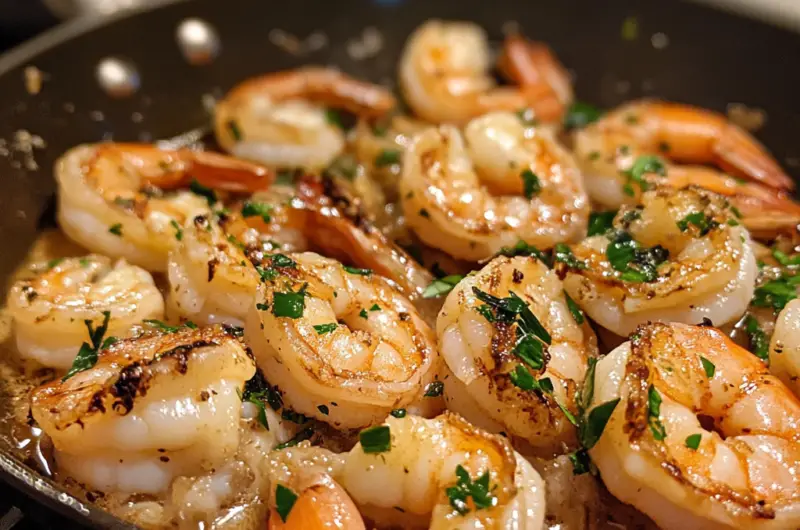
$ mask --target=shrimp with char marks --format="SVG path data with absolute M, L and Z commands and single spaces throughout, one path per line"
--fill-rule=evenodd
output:
M 343 108 L 359 116 L 372 119 L 390 113 L 396 103 L 394 96 L 386 88 L 356 80 L 333 69 L 313 67 L 269 74 L 248 80 L 232 89 L 216 106 L 214 120 L 216 139 L 223 148 L 235 156 L 278 167 L 303 167 L 307 169 L 322 169 L 344 150 L 345 138 L 340 126 L 329 121 L 324 105 Z
M 502 69 L 515 81 L 519 81 L 522 86 L 496 86 L 490 72 L 490 53 L 487 36 L 483 29 L 474 23 L 431 20 L 421 26 L 408 38 L 399 64 L 399 82 L 404 98 L 417 116 L 434 123 L 464 123 L 475 117 L 494 111 L 517 111 L 531 107 L 543 119 L 552 119 L 561 113 L 559 97 L 569 96 L 569 77 L 547 47 L 530 48 L 527 43 L 514 39 L 507 44 L 508 52 L 503 57 Z
M 617 335 L 626 336 L 642 323 L 659 320 L 699 324 L 705 317 L 718 326 L 734 321 L 745 312 L 754 292 L 757 269 L 749 234 L 738 222 L 723 198 L 704 190 L 691 188 L 680 190 L 660 188 L 643 194 L 641 208 L 623 208 L 615 217 L 612 230 L 589 237 L 563 254 L 558 265 L 565 277 L 564 284 L 566 291 L 594 321 Z
M 559 145 L 550 132 L 542 128 L 527 128 L 516 116 L 506 113 L 494 113 L 474 119 L 465 129 L 468 148 L 457 128 L 445 125 L 419 133 L 405 154 L 400 190 L 407 223 L 422 241 L 457 258 L 474 261 L 491 257 L 505 247 L 511 247 L 521 240 L 545 250 L 559 243 L 576 240 L 585 232 L 589 211 L 588 198 L 583 189 L 582 177 L 569 153 Z
M 259 366 L 272 383 L 281 388 L 286 402 L 294 410 L 342 429 L 364 427 L 381 421 L 393 408 L 411 407 L 436 411 L 440 400 L 422 395 L 438 375 L 439 361 L 434 334 L 410 302 L 381 278 L 370 271 L 346 267 L 335 261 L 312 253 L 293 254 L 261 284 L 246 321 L 245 338 L 252 347 Z
M 464 277 L 448 296 L 437 321 L 437 332 L 442 355 L 453 377 L 446 378 L 445 393 L 448 409 L 458 413 L 477 425 L 495 432 L 502 432 L 523 439 L 546 457 L 577 441 L 576 430 L 567 415 L 576 412 L 575 395 L 583 382 L 589 359 L 597 356 L 595 336 L 588 323 L 578 324 L 569 307 L 559 277 L 540 261 L 529 257 L 497 257 L 476 274 Z M 503 308 L 518 300 L 525 306 L 514 309 L 520 313 L 519 322 L 508 322 Z M 533 382 L 532 369 L 536 376 L 537 383 L 526 384 L 523 370 Z
M 716 529 L 787 529 L 800 527 L 800 402 L 757 358 L 738 346 L 717 329 L 673 323 L 657 323 L 640 326 L 631 339 L 598 362 L 588 409 L 591 430 L 599 437 L 589 452 L 611 494 L 639 509 L 665 530 L 693 528 Z M 609 418 L 603 429 L 601 418 Z
M 125 335 L 131 327 L 147 319 L 162 319 L 164 312 L 164 301 L 150 274 L 144 270 L 120 260 L 115 263 L 103 256 L 91 255 L 85 257 L 60 259 L 47 265 L 32 278 L 18 281 L 12 288 L 8 300 L 9 311 L 14 320 L 17 349 L 23 358 L 32 359 L 44 366 L 64 370 L 69 369 L 82 344 L 87 338 L 87 323 L 91 322 L 96 327 L 100 326 L 105 314 L 109 315 L 107 332 L 111 335 Z
M 172 333 L 147 335 L 118 341 L 100 350 L 94 365 L 65 379 L 59 379 L 36 388 L 31 395 L 31 415 L 53 442 L 58 475 L 72 477 L 92 489 L 132 493 L 159 493 L 165 491 L 175 476 L 202 473 L 222 464 L 235 454 L 239 441 L 239 423 L 241 403 L 238 393 L 255 372 L 254 362 L 240 342 L 220 326 L 199 329 L 183 328 Z
M 184 221 L 210 212 L 211 196 L 204 197 L 185 189 L 195 181 L 205 188 L 207 195 L 214 188 L 235 192 L 251 192 L 268 187 L 275 175 L 261 166 L 213 153 L 187 150 L 161 150 L 151 145 L 106 143 L 79 146 L 70 150 L 57 161 L 55 171 L 58 184 L 58 221 L 61 228 L 70 238 L 90 250 L 113 257 L 122 257 L 151 271 L 162 272 L 166 270 L 168 253 L 178 244 Z
M 388 417 L 382 429 L 389 430 L 389 447 L 379 453 L 366 445 L 363 431 L 361 441 L 347 454 L 341 482 L 366 517 L 382 528 L 429 528 L 433 530 L 478 528 L 493 529 L 541 530 L 544 520 L 545 486 L 540 476 L 527 461 L 514 451 L 506 439 L 478 429 L 451 412 L 430 420 L 410 415 L 400 418 Z

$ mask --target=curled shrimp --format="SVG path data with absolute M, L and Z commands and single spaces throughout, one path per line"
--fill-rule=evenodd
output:
M 448 295 L 437 322 L 437 332 L 442 356 L 454 376 L 446 379 L 445 396 L 449 409 L 462 415 L 475 424 L 495 432 L 504 432 L 523 439 L 537 449 L 550 455 L 566 444 L 575 444 L 576 430 L 560 407 L 576 412 L 575 393 L 582 384 L 590 357 L 596 356 L 596 339 L 587 321 L 578 325 L 568 306 L 561 283 L 556 274 L 535 258 L 521 257 L 509 258 L 500 256 L 494 259 L 476 274 L 465 277 Z M 515 325 L 484 316 L 487 295 L 499 300 L 516 298 L 523 301 L 532 314 L 532 320 L 540 324 L 549 336 L 549 346 L 542 345 L 540 355 L 523 362 L 523 357 L 515 355 L 525 320 Z M 553 390 L 545 394 L 541 389 L 525 388 L 514 377 L 518 370 L 529 371 L 530 363 L 536 364 L 535 379 L 550 381 Z
M 183 328 L 172 333 L 120 340 L 98 351 L 97 361 L 93 366 L 68 378 L 56 380 L 34 389 L 31 399 L 32 417 L 53 441 L 59 475 L 73 477 L 93 489 L 134 493 L 163 493 L 175 476 L 197 474 L 221 464 L 235 454 L 239 441 L 239 422 L 241 403 L 237 393 L 256 371 L 253 361 L 239 341 L 219 326 L 200 329 Z
M 95 328 L 101 326 L 107 311 L 109 316 L 108 332 L 113 335 L 125 335 L 130 327 L 147 319 L 162 319 L 164 312 L 164 301 L 150 274 L 144 270 L 121 260 L 112 265 L 111 260 L 103 256 L 91 255 L 81 258 L 69 258 L 58 260 L 32 278 L 19 281 L 13 286 L 8 298 L 9 311 L 14 320 L 17 349 L 22 357 L 32 359 L 45 366 L 65 370 L 70 367 L 83 342 L 87 342 L 87 322 L 92 322 Z
M 554 113 L 551 107 L 553 92 L 560 91 L 567 80 L 558 80 L 557 89 L 543 92 L 540 88 L 543 84 L 550 85 L 554 77 L 563 73 L 553 56 L 544 57 L 546 50 L 537 49 L 533 54 L 527 47 L 523 53 L 514 53 L 518 44 L 512 40 L 509 53 L 504 56 L 504 68 L 512 78 L 524 81 L 532 87 L 528 90 L 518 87 L 496 87 L 490 72 L 490 53 L 487 36 L 479 26 L 472 23 L 431 20 L 416 29 L 406 43 L 399 65 L 399 81 L 404 97 L 416 115 L 432 123 L 463 123 L 477 116 L 493 111 L 516 111 L 530 107 L 543 112 L 542 119 L 550 118 Z M 543 79 L 536 77 L 533 68 L 541 71 Z
M 626 336 L 642 323 L 658 320 L 698 324 L 706 317 L 717 325 L 729 323 L 744 313 L 754 292 L 757 267 L 749 234 L 736 220 L 725 201 L 710 192 L 693 188 L 678 190 L 663 188 L 644 193 L 641 208 L 622 209 L 615 218 L 613 229 L 603 234 L 591 236 L 572 248 L 574 262 L 567 258 L 564 286 L 567 292 L 595 322 L 618 335 Z
M 547 45 L 543 43 L 530 41 L 519 35 L 510 35 L 505 39 L 502 51 L 498 61 L 498 68 L 502 74 L 525 92 L 534 117 L 545 122 L 560 122 L 566 109 L 572 102 L 574 97 L 569 74 Z
M 388 89 L 365 82 L 359 81 L 333 69 L 313 67 L 269 74 L 248 80 L 232 89 L 215 107 L 215 133 L 218 143 L 227 151 L 236 156 L 279 167 L 304 167 L 312 170 L 326 167 L 344 149 L 345 139 L 341 129 L 327 120 L 325 105 L 342 108 L 366 118 L 375 118 L 390 112 L 397 102 Z
M 333 260 L 313 253 L 301 253 L 273 263 L 274 273 L 261 284 L 246 321 L 246 338 L 253 350 L 259 365 L 271 382 L 283 390 L 286 401 L 294 410 L 341 428 L 357 428 L 380 422 L 392 409 L 409 406 L 418 401 L 435 401 L 421 396 L 436 376 L 439 364 L 434 335 L 409 301 L 382 279 L 368 270 L 345 267 Z
M 611 494 L 638 508 L 665 530 L 693 528 L 789 529 L 800 526 L 800 402 L 757 358 L 738 346 L 717 329 L 679 324 L 654 323 L 639 327 L 631 339 L 597 363 L 588 418 L 595 411 L 604 410 L 606 414 L 595 413 L 594 418 L 611 416 L 606 425 L 593 425 L 593 432 L 603 429 L 590 454 Z
M 490 257 L 506 246 L 512 246 L 521 240 L 541 248 L 551 248 L 558 243 L 578 239 L 585 231 L 589 210 L 588 199 L 583 189 L 582 178 L 570 155 L 559 145 L 547 130 L 526 128 L 513 114 L 497 113 L 477 118 L 468 125 L 465 132 L 469 148 L 456 128 L 448 125 L 432 128 L 416 136 L 405 155 L 400 190 L 407 223 L 422 241 L 457 258 L 474 261 Z
M 794 299 L 789 302 L 778 315 L 770 343 L 769 352 L 769 370 L 775 375 L 798 396 L 800 396 L 800 299 Z
M 178 243 L 180 230 L 186 220 L 210 212 L 210 199 L 185 190 L 195 178 L 203 186 L 237 192 L 251 192 L 268 187 L 274 175 L 263 167 L 214 153 L 185 150 L 161 150 L 151 145 L 106 143 L 79 146 L 68 151 L 57 161 L 55 171 L 58 184 L 58 219 L 60 227 L 73 240 L 92 251 L 115 257 L 122 257 L 149 270 L 161 272 L 166 269 L 168 252 Z
M 716 113 L 687 105 L 648 100 L 643 100 L 621 106 L 575 134 L 575 150 L 593 200 L 614 208 L 624 199 L 621 193 L 623 186 L 618 183 L 620 170 L 628 170 L 632 162 L 630 156 L 633 151 L 653 155 L 657 154 L 674 162 L 711 165 L 737 176 L 772 188 L 790 190 L 794 187 L 793 182 L 772 157 L 752 136 Z
M 544 521 L 544 483 L 539 475 L 528 462 L 515 452 L 504 438 L 483 432 L 450 412 L 429 420 L 410 415 L 400 418 L 387 417 L 384 427 L 390 431 L 390 445 L 386 451 L 374 453 L 358 443 L 347 455 L 341 481 L 364 515 L 380 527 L 427 528 L 434 530 L 466 528 L 540 530 Z M 452 491 L 467 482 L 481 484 L 489 496 L 459 497 Z

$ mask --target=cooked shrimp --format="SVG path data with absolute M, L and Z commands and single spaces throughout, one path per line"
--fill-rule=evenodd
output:
M 512 114 L 490 114 L 472 121 L 466 128 L 469 152 L 458 129 L 447 125 L 429 129 L 415 137 L 404 158 L 400 189 L 406 221 L 422 241 L 461 259 L 475 261 L 490 257 L 506 246 L 512 246 L 521 240 L 541 248 L 551 248 L 558 243 L 576 239 L 585 232 L 589 209 L 588 199 L 583 189 L 581 176 L 570 155 L 558 144 L 550 133 L 543 129 L 527 129 Z M 490 190 L 514 194 L 496 196 Z
M 516 111 L 527 108 L 544 111 L 543 120 L 553 116 L 551 105 L 552 93 L 540 91 L 541 80 L 535 77 L 532 68 L 540 69 L 546 83 L 551 85 L 554 76 L 564 74 L 547 50 L 538 50 L 538 56 L 531 53 L 512 53 L 505 56 L 505 69 L 510 75 L 534 86 L 527 91 L 519 87 L 496 87 L 490 72 L 490 52 L 486 34 L 478 25 L 466 22 L 449 22 L 430 20 L 415 30 L 406 43 L 399 65 L 399 82 L 405 99 L 416 115 L 428 121 L 436 123 L 462 123 L 491 111 Z M 557 92 L 564 88 L 560 79 L 555 87 Z
M 201 329 L 183 329 L 173 333 L 121 340 L 99 351 L 96 364 L 64 380 L 59 379 L 35 389 L 31 399 L 31 412 L 36 422 L 53 441 L 59 475 L 71 477 L 93 489 L 134 493 L 156 493 L 164 491 L 175 476 L 201 473 L 223 463 L 235 453 L 238 445 L 241 402 L 237 393 L 255 371 L 254 363 L 238 340 L 218 326 Z
M 286 403 L 294 410 L 341 428 L 363 427 L 381 421 L 392 409 L 404 407 L 418 401 L 437 375 L 439 362 L 433 333 L 410 302 L 381 278 L 367 270 L 344 267 L 336 261 L 311 253 L 301 253 L 274 267 L 275 273 L 261 285 L 247 318 L 245 335 L 254 352 L 259 365 L 271 382 L 282 389 Z
M 769 356 L 769 370 L 797 395 L 800 396 L 800 299 L 795 298 L 788 303 L 778 316 L 770 343 Z
M 628 170 L 633 163 L 632 153 L 660 155 L 674 162 L 712 165 L 731 174 L 777 189 L 793 189 L 793 182 L 764 148 L 747 133 L 721 116 L 709 111 L 681 104 L 644 100 L 623 105 L 584 129 L 575 133 L 575 153 L 587 180 L 587 187 L 593 200 L 610 207 L 616 207 L 624 201 L 619 173 Z
M 381 527 L 424 528 L 439 530 L 454 528 L 539 530 L 544 526 L 544 483 L 539 475 L 528 462 L 515 452 L 504 438 L 483 432 L 450 412 L 430 420 L 408 415 L 401 419 L 389 417 L 382 428 L 389 430 L 389 446 L 382 453 L 364 445 L 363 441 L 355 446 L 347 456 L 341 481 L 365 516 Z
M 241 247 L 229 239 L 221 227 L 208 216 L 197 216 L 183 231 L 183 236 L 177 248 L 170 253 L 168 272 L 170 287 L 169 305 L 182 316 L 199 323 L 210 323 L 221 322 L 241 326 L 253 300 L 258 281 L 258 273 Z
M 559 406 L 576 413 L 575 393 L 582 384 L 590 357 L 596 356 L 596 339 L 587 321 L 578 325 L 567 304 L 562 285 L 556 274 L 535 258 L 520 257 L 510 258 L 500 256 L 493 260 L 476 274 L 465 277 L 448 295 L 437 322 L 437 333 L 442 356 L 453 375 L 445 381 L 445 396 L 449 409 L 462 415 L 474 424 L 496 432 L 504 432 L 523 439 L 548 456 L 576 440 L 576 430 Z M 485 305 L 487 295 L 497 300 L 521 300 L 530 312 L 529 318 L 540 325 L 549 336 L 549 344 L 539 342 L 539 354 L 531 357 L 515 355 L 526 323 L 525 319 L 516 325 L 492 317 L 493 323 L 481 312 L 492 305 Z M 534 369 L 536 379 L 550 381 L 554 390 L 544 394 L 540 389 L 524 388 L 515 382 L 515 369 L 530 372 L 529 367 Z
M 524 90 L 534 117 L 545 122 L 560 122 L 567 107 L 571 104 L 574 97 L 569 74 L 547 45 L 543 43 L 530 41 L 519 35 L 510 35 L 505 40 L 501 54 L 498 60 L 498 68 L 504 76 Z
M 564 284 L 566 291 L 594 321 L 617 335 L 626 336 L 639 325 L 649 321 L 663 320 L 697 324 L 707 318 L 717 325 L 723 325 L 736 319 L 744 313 L 753 295 L 757 270 L 749 234 L 736 220 L 724 200 L 704 190 L 689 188 L 679 191 L 663 188 L 643 194 L 641 208 L 620 210 L 614 221 L 614 228 L 605 234 L 592 236 L 572 248 L 574 263 L 559 265 L 566 270 Z
M 394 108 L 397 101 L 387 89 L 354 79 L 336 70 L 323 68 L 305 68 L 297 70 L 274 73 L 248 80 L 237 86 L 218 103 L 215 110 L 215 134 L 220 145 L 235 156 L 257 161 L 272 166 L 317 169 L 325 167 L 344 149 L 345 140 L 342 129 L 328 121 L 324 105 L 342 108 L 361 116 L 374 118 L 386 114 Z
M 615 497 L 638 508 L 665 530 L 695 528 L 787 529 L 800 527 L 800 402 L 758 359 L 729 340 L 721 331 L 710 327 L 657 323 L 640 326 L 631 340 L 614 350 L 597 364 L 588 420 L 596 445 L 589 450 L 607 488 Z M 603 429 L 601 418 L 608 417 L 610 411 L 610 418 Z
M 353 502 L 341 486 L 336 483 L 328 474 L 315 473 L 303 475 L 292 484 L 288 485 L 280 485 L 288 488 L 297 498 L 284 521 L 277 509 L 273 509 L 269 519 L 268 530 L 324 530 L 334 527 L 340 530 L 365 530 L 364 522 Z
M 111 260 L 103 256 L 91 255 L 81 258 L 70 258 L 58 260 L 32 278 L 19 281 L 13 286 L 8 298 L 9 311 L 14 320 L 17 349 L 22 357 L 32 359 L 44 366 L 65 370 L 70 368 L 83 342 L 88 342 L 86 322 L 92 322 L 95 328 L 103 324 L 104 312 L 109 314 L 108 333 L 115 336 L 125 335 L 130 327 L 147 319 L 162 319 L 164 311 L 164 301 L 150 274 L 144 270 L 121 260 L 112 265 Z
M 204 186 L 238 192 L 251 192 L 268 187 L 273 175 L 263 167 L 216 154 L 186 150 L 168 151 L 149 145 L 107 143 L 79 146 L 70 150 L 57 161 L 55 170 L 59 188 L 58 222 L 67 236 L 92 251 L 115 257 L 121 257 L 150 271 L 165 271 L 169 251 L 175 247 L 185 220 L 210 212 L 210 199 L 185 190 L 164 194 L 160 190 L 188 187 L 193 178 Z

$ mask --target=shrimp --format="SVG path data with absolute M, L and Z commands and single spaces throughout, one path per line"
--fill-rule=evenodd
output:
M 542 119 L 551 119 L 561 110 L 552 108 L 553 99 L 563 95 L 564 86 L 570 83 L 564 71 L 547 49 L 540 47 L 529 48 L 526 43 L 512 40 L 504 57 L 503 67 L 512 79 L 524 82 L 529 87 L 496 87 L 490 72 L 490 53 L 487 36 L 481 28 L 473 23 L 430 20 L 415 30 L 406 43 L 399 65 L 399 81 L 404 97 L 416 115 L 432 123 L 462 123 L 491 111 L 517 111 L 531 107 Z M 518 53 L 519 46 L 526 48 Z
M 329 122 L 324 105 L 343 108 L 360 116 L 374 118 L 391 112 L 397 101 L 387 89 L 354 79 L 336 70 L 315 67 L 269 74 L 248 80 L 234 88 L 216 105 L 214 121 L 216 139 L 223 148 L 235 156 L 257 161 L 271 166 L 319 169 L 328 166 L 334 158 L 343 151 L 345 144 L 344 134 L 338 125 Z
M 635 160 L 635 154 L 648 155 L 660 155 L 675 163 L 706 164 L 758 184 L 778 190 L 790 190 L 795 187 L 792 180 L 764 148 L 750 135 L 718 114 L 691 106 L 657 101 L 643 100 L 624 105 L 610 112 L 596 122 L 576 132 L 574 139 L 575 154 L 586 178 L 587 187 L 593 200 L 610 208 L 616 208 L 625 201 L 623 173 L 629 171 Z
M 787 529 L 800 527 L 800 402 L 757 358 L 735 344 L 717 329 L 673 323 L 655 323 L 640 326 L 631 339 L 598 362 L 593 383 L 588 385 L 590 446 L 589 454 L 599 470 L 606 486 L 615 497 L 638 508 L 665 530 L 693 528 Z
M 589 211 L 588 199 L 583 189 L 581 176 L 571 157 L 544 128 L 528 129 L 512 114 L 490 114 L 472 121 L 465 130 L 469 151 L 456 127 L 446 125 L 429 129 L 415 137 L 404 158 L 400 190 L 407 223 L 422 241 L 457 258 L 476 261 L 490 257 L 506 246 L 512 246 L 521 240 L 541 248 L 551 248 L 558 243 L 577 239 L 585 232 Z
M 436 418 L 428 420 L 410 415 L 400 418 L 388 417 L 382 429 L 388 431 L 388 447 L 380 453 L 364 445 L 364 431 L 360 442 L 347 454 L 341 482 L 366 517 L 380 527 L 427 528 L 434 530 L 465 528 L 537 530 L 543 527 L 545 507 L 544 482 L 529 463 L 513 450 L 507 440 L 480 430 L 453 413 L 446 413 Z
M 572 249 L 559 263 L 566 291 L 594 321 L 615 334 L 625 337 L 644 322 L 659 320 L 696 324 L 707 318 L 719 326 L 733 321 L 745 312 L 754 292 L 757 269 L 749 233 L 738 223 L 724 199 L 704 190 L 691 188 L 680 190 L 662 188 L 644 193 L 641 208 L 623 208 L 617 215 L 612 229 L 603 234 L 589 237 Z
M 769 352 L 769 370 L 775 375 L 798 396 L 800 396 L 800 299 L 795 298 L 788 303 L 778 316 L 770 343 Z
M 560 122 L 566 109 L 572 102 L 574 97 L 569 74 L 547 45 L 543 43 L 530 41 L 519 35 L 510 35 L 505 39 L 502 51 L 498 61 L 498 68 L 502 74 L 526 92 L 534 118 L 547 122 Z
M 238 239 L 230 240 L 222 227 L 207 216 L 197 216 L 183 231 L 183 238 L 177 248 L 169 254 L 168 275 L 170 287 L 169 306 L 174 309 L 182 316 L 201 323 L 223 322 L 232 325 L 241 326 L 254 297 L 259 275 L 242 247 L 237 246 Z
M 273 264 L 272 272 L 260 286 L 246 320 L 245 337 L 252 348 L 259 366 L 270 380 L 284 391 L 287 404 L 294 410 L 342 429 L 362 427 L 379 422 L 393 409 L 407 406 L 421 400 L 423 393 L 437 375 L 439 360 L 433 333 L 410 302 L 381 278 L 367 270 L 345 267 L 333 260 L 313 253 L 300 253 Z
M 87 323 L 92 322 L 97 328 L 104 319 L 104 313 L 108 313 L 108 332 L 114 335 L 126 334 L 130 327 L 147 319 L 162 319 L 164 312 L 164 301 L 150 274 L 144 270 L 120 260 L 113 264 L 109 258 L 96 255 L 56 260 L 32 278 L 18 281 L 11 289 L 8 299 L 8 308 L 14 320 L 17 350 L 23 358 L 31 359 L 44 366 L 64 370 L 69 369 L 83 342 L 87 340 Z
M 152 271 L 165 272 L 169 251 L 176 246 L 184 221 L 209 212 L 212 199 L 182 189 L 165 195 L 161 190 L 188 187 L 194 178 L 203 186 L 237 192 L 252 192 L 269 186 L 274 175 L 263 167 L 217 154 L 186 150 L 166 151 L 150 145 L 107 143 L 74 147 L 57 161 L 55 171 L 58 184 L 58 219 L 60 227 L 73 240 L 91 251 L 122 258 Z
M 239 341 L 219 326 L 200 329 L 183 328 L 172 333 L 146 335 L 139 338 L 120 340 L 100 350 L 94 365 L 65 379 L 59 379 L 36 388 L 31 395 L 31 410 L 34 420 L 52 440 L 59 475 L 71 477 L 93 489 L 134 493 L 157 493 L 165 491 L 175 476 L 196 474 L 218 466 L 234 455 L 238 446 L 241 402 L 237 394 L 256 371 L 253 361 Z
M 549 456 L 564 446 L 576 442 L 576 430 L 560 407 L 575 413 L 575 393 L 582 383 L 588 366 L 588 359 L 597 355 L 596 340 L 588 322 L 577 323 L 568 306 L 561 283 L 556 274 L 534 257 L 500 257 L 494 259 L 476 274 L 465 277 L 448 295 L 437 322 L 437 332 L 442 356 L 454 376 L 445 381 L 445 396 L 449 409 L 462 415 L 474 424 L 495 432 L 504 432 L 524 440 Z M 490 311 L 488 320 L 485 311 L 504 301 L 521 300 L 525 306 L 516 327 Z M 539 347 L 535 354 L 522 354 L 523 328 L 543 328 L 544 343 L 534 339 Z M 538 385 L 527 389 L 517 374 L 521 371 L 531 374 L 528 367 L 533 367 L 539 381 L 548 380 L 553 389 L 545 394 Z

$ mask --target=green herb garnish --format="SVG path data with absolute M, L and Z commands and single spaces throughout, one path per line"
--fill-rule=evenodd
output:
M 648 423 L 654 438 L 658 441 L 664 440 L 666 436 L 666 431 L 664 426 L 660 419 L 660 407 L 662 403 L 662 399 L 660 394 L 653 385 L 650 385 L 648 392 Z
M 121 237 L 122 235 L 122 224 L 120 223 L 116 223 L 112 225 L 109 228 L 108 232 L 117 236 Z
M 502 247 L 498 253 L 500 255 L 509 257 L 522 256 L 531 256 L 536 258 L 540 261 L 549 266 L 550 265 L 550 261 L 547 255 L 536 247 L 532 245 L 528 245 L 525 241 L 520 240 L 512 247 Z
M 213 206 L 217 201 L 217 197 L 215 192 L 210 188 L 201 184 L 196 178 L 193 178 L 191 182 L 189 187 L 190 191 L 200 196 L 204 197 L 207 201 L 209 206 Z
M 576 302 L 565 292 L 565 295 L 567 306 L 574 319 L 578 325 L 582 325 L 585 320 L 584 314 Z
M 374 161 L 374 165 L 377 167 L 383 167 L 392 165 L 400 163 L 401 153 L 399 150 L 393 149 L 384 149 L 377 155 Z
M 424 393 L 424 397 L 438 397 L 442 395 L 444 390 L 444 382 L 436 380 L 430 383 L 426 387 Z
M 591 409 L 585 420 L 580 423 L 579 428 L 579 436 L 583 447 L 588 450 L 592 448 L 600 438 L 612 414 L 621 399 L 616 397 L 616 399 L 603 403 Z
M 275 496 L 276 510 L 283 522 L 286 522 L 289 515 L 298 498 L 297 494 L 290 489 L 279 483 L 276 488 Z
M 685 440 L 685 446 L 693 450 L 697 450 L 698 449 L 702 439 L 702 434 L 693 434 L 688 436 Z
M 706 374 L 709 379 L 713 377 L 716 369 L 714 364 L 703 356 L 700 356 L 701 363 Z
M 427 286 L 423 292 L 423 298 L 434 298 L 450 292 L 464 277 L 463 275 L 450 275 L 437 279 L 433 281 Z
M 343 269 L 348 273 L 356 275 L 367 276 L 371 275 L 373 271 L 369 269 L 352 267 L 348 266 L 343 266 Z
M 264 222 L 267 223 L 271 222 L 271 215 L 273 208 L 273 206 L 269 204 L 261 202 L 254 202 L 248 201 L 244 203 L 241 213 L 243 217 L 261 217 Z
M 614 269 L 621 272 L 620 279 L 627 282 L 654 282 L 658 277 L 657 267 L 669 257 L 669 252 L 659 245 L 651 248 L 641 248 L 637 242 L 626 232 L 618 231 L 613 237 L 606 251 L 606 256 L 609 262 Z
M 389 426 L 385 425 L 378 425 L 361 431 L 359 435 L 359 439 L 364 453 L 371 454 L 386 452 L 391 449 L 391 435 Z
M 286 317 L 296 319 L 303 316 L 305 305 L 306 292 L 302 289 L 297 292 L 277 292 L 273 294 L 272 313 L 277 317 Z
M 527 168 L 520 175 L 523 182 L 524 191 L 524 195 L 527 199 L 531 199 L 541 191 L 542 187 L 540 180 L 537 175 Z
M 494 488 L 490 488 L 490 476 L 487 470 L 479 477 L 476 480 L 472 481 L 467 470 L 459 464 L 456 469 L 457 482 L 455 486 L 448 487 L 446 491 L 451 507 L 462 516 L 470 512 L 470 507 L 467 501 L 471 498 L 475 509 L 478 510 L 489 508 L 497 504 L 497 498 L 491 493 Z
M 314 330 L 316 331 L 318 335 L 323 335 L 334 331 L 339 326 L 335 323 L 329 323 L 327 324 L 313 325 Z
M 74 360 L 70 370 L 63 376 L 62 381 L 66 380 L 78 373 L 92 368 L 97 363 L 99 351 L 113 344 L 117 339 L 114 337 L 103 338 L 107 332 L 110 319 L 110 311 L 103 311 L 103 323 L 96 328 L 91 320 L 84 320 L 89 335 L 90 343 L 82 343 L 78 353 Z
M 176 220 L 172 219 L 171 221 L 170 219 L 170 224 L 175 230 L 175 237 L 177 241 L 181 241 L 183 238 L 183 230 Z
M 242 134 L 237 122 L 234 120 L 229 120 L 226 125 L 231 134 L 232 138 L 237 142 L 242 141 Z
M 559 243 L 555 246 L 553 255 L 555 261 L 565 263 L 569 268 L 582 270 L 587 268 L 588 266 L 585 261 L 581 260 L 574 256 L 571 249 L 565 244 Z
M 689 227 L 691 225 L 695 226 L 699 231 L 699 235 L 702 236 L 706 235 L 709 231 L 719 226 L 719 224 L 703 212 L 695 212 L 685 216 L 683 219 L 677 222 L 678 228 L 682 231 L 686 231 Z
M 769 337 L 761 328 L 756 318 L 751 315 L 748 315 L 745 320 L 745 331 L 748 336 L 749 340 L 750 351 L 760 359 L 766 363 L 769 361 Z
M 395 409 L 390 412 L 391 415 L 396 418 L 404 418 L 407 414 L 407 413 L 406 409 L 400 409 Z
M 598 120 L 603 115 L 603 111 L 593 105 L 575 100 L 566 112 L 564 120 L 564 127 L 568 129 L 578 128 L 582 128 L 589 124 Z
M 587 236 L 601 235 L 613 228 L 613 220 L 618 212 L 614 211 L 607 211 L 605 212 L 591 212 L 589 219 L 588 232 Z

